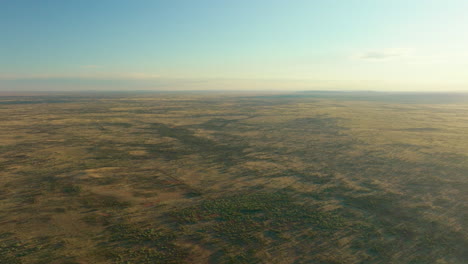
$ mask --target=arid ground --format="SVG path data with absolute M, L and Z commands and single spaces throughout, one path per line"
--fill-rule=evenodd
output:
M 5 94 L 0 97 L 0 263 L 10 264 L 179 263 L 415 263 L 468 263 L 468 96 L 453 94 L 402 94 L 317 92 L 256 94 L 252 93 L 141 93 L 71 93 Z

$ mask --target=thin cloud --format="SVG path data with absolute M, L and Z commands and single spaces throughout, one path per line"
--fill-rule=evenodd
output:
M 159 79 L 161 76 L 158 74 L 144 73 L 140 73 L 136 72 L 138 73 L 129 73 L 122 76 L 122 78 L 127 79 L 145 80 L 146 79 Z
M 381 50 L 367 51 L 357 54 L 356 58 L 363 60 L 369 60 L 378 61 L 387 60 L 405 57 L 409 54 L 407 50 L 399 49 L 387 49 L 385 50 Z
M 99 65 L 83 65 L 79 68 L 88 69 L 94 69 L 101 68 L 101 66 Z
M 40 80 L 55 79 L 72 79 L 105 80 L 152 80 L 161 78 L 160 74 L 150 73 L 141 73 L 137 72 L 123 73 L 117 73 L 96 73 L 58 74 L 0 74 L 0 80 L 27 80 L 36 79 Z

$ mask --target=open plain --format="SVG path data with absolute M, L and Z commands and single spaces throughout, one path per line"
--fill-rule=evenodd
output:
M 398 263 L 465 263 L 468 259 L 468 100 L 467 95 L 315 92 L 254 94 L 250 93 L 181 92 L 177 93 L 69 93 L 9 94 L 0 96 L 0 263 L 10 264 L 175 263 Z

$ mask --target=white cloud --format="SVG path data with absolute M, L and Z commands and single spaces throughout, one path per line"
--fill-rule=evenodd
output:
M 407 57 L 409 53 L 410 52 L 406 49 L 385 49 L 381 50 L 374 50 L 361 52 L 354 56 L 355 57 L 362 60 L 380 61 L 385 60 L 389 60 L 398 58 Z

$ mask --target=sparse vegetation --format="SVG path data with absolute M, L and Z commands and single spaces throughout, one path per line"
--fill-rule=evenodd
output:
M 63 263 L 287 263 L 465 263 L 468 248 L 466 215 L 468 156 L 468 104 L 452 99 L 445 104 L 434 104 L 433 98 L 354 94 L 308 93 L 285 95 L 231 95 L 222 97 L 203 93 L 190 95 L 169 93 L 140 95 L 60 96 L 0 97 L 0 167 L 2 178 L 0 185 L 0 263 L 16 264 Z

